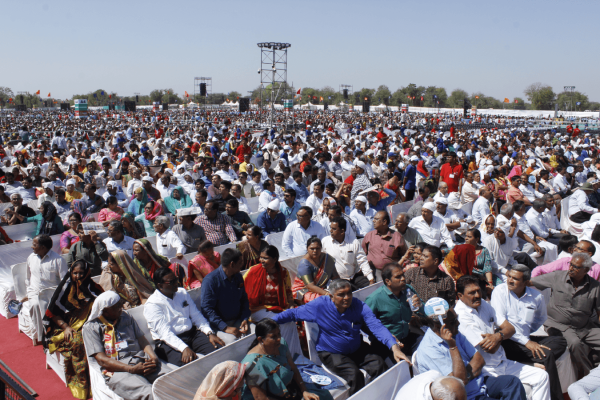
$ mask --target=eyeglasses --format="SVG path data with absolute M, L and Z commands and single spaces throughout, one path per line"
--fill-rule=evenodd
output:
M 570 269 L 575 270 L 579 270 L 585 268 L 582 266 L 576 266 L 571 262 L 569 265 Z

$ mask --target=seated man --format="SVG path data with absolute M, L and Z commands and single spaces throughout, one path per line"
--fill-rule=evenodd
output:
M 84 232 L 83 224 L 78 224 L 77 231 L 79 237 L 79 241 L 75 243 L 70 247 L 66 260 L 69 267 L 77 260 L 82 260 L 91 265 L 92 277 L 101 275 L 102 271 L 102 263 L 108 261 L 108 253 L 106 246 L 95 231 L 89 231 L 87 235 Z
M 207 240 L 211 241 L 216 246 L 224 245 L 231 242 L 233 243 L 237 241 L 237 237 L 233 228 L 231 219 L 229 217 L 218 212 L 218 206 L 216 202 L 212 200 L 205 202 L 204 214 L 198 216 L 194 221 L 194 223 L 200 225 L 205 231 Z
M 427 202 L 423 204 L 421 211 L 421 216 L 410 220 L 409 227 L 416 229 L 425 242 L 432 246 L 439 247 L 443 243 L 450 249 L 454 247 L 454 243 L 443 219 L 435 216 L 436 206 L 434 202 Z
M 280 203 L 279 199 L 275 199 L 270 202 L 266 210 L 260 213 L 257 220 L 257 225 L 261 228 L 263 233 L 263 237 L 266 237 L 268 234 L 280 232 L 284 232 L 286 228 L 286 221 L 284 216 L 282 212 L 280 212 Z
M 334 258 L 336 270 L 341 279 L 348 280 L 355 291 L 375 283 L 374 275 L 359 241 L 356 239 L 350 242 L 345 241 L 347 225 L 347 221 L 341 217 L 337 217 L 331 222 L 330 229 L 330 236 L 326 236 L 322 241 L 322 248 L 323 252 Z
M 566 257 L 560 257 L 556 261 L 534 268 L 531 274 L 532 277 L 536 277 L 542 275 L 556 271 L 565 271 L 569 270 L 572 257 L 572 254 L 566 253 Z M 587 240 L 581 240 L 572 247 L 570 253 L 584 253 L 589 255 L 593 259 L 596 252 L 596 248 L 592 242 Z M 588 273 L 588 275 L 596 280 L 600 280 L 600 265 L 594 262 Z
M 178 279 L 169 268 L 160 268 L 155 273 L 153 279 L 157 289 L 148 299 L 144 307 L 144 314 L 153 339 L 156 341 L 155 351 L 158 357 L 174 365 L 181 366 L 195 360 L 198 353 L 205 355 L 210 353 L 220 346 L 224 345 L 223 341 L 215 335 L 207 321 L 197 308 L 185 288 L 178 288 Z
M 192 208 L 185 209 L 179 209 L 177 212 L 177 218 L 179 219 L 180 223 L 173 226 L 172 230 L 179 238 L 185 247 L 186 251 L 186 254 L 196 252 L 200 243 L 206 240 L 206 233 L 202 227 L 194 223 L 196 216 L 191 212 L 197 212 Z
M 582 223 L 590 220 L 592 215 L 600 211 L 600 210 L 590 206 L 587 194 L 594 190 L 591 183 L 585 182 L 579 189 L 574 191 L 569 200 L 569 209 L 567 211 L 570 220 L 576 223 Z
M 537 199 L 533 201 L 533 206 L 525 213 L 525 217 L 533 233 L 537 236 L 556 245 L 558 245 L 561 238 L 566 235 L 565 231 L 561 232 L 560 230 L 551 229 L 547 224 L 543 214 L 546 210 L 546 202 L 542 199 Z
M 82 336 L 85 344 L 85 348 L 91 364 L 97 364 L 100 368 L 108 388 L 122 398 L 130 400 L 144 400 L 153 398 L 152 389 L 152 383 L 159 377 L 172 371 L 171 367 L 160 361 L 140 329 L 136 321 L 127 313 L 123 313 L 123 305 L 120 297 L 116 292 L 108 291 L 99 295 L 96 299 L 87 323 L 83 325 Z
M 296 191 L 291 188 L 287 188 L 284 193 L 284 201 L 280 203 L 280 210 L 283 215 L 285 219 L 286 225 L 296 220 L 296 212 L 300 209 L 301 205 L 296 199 Z
M 411 285 L 415 290 L 417 295 L 422 302 L 426 302 L 433 297 L 439 297 L 445 299 L 450 305 L 454 305 L 456 297 L 454 280 L 447 274 L 443 271 L 439 269 L 439 264 L 443 261 L 442 252 L 438 247 L 428 245 L 422 251 L 420 259 L 420 266 L 417 268 L 410 268 L 405 273 L 406 283 Z
M 330 227 L 331 221 L 338 217 L 342 217 L 346 220 L 347 224 L 346 234 L 345 239 L 346 242 L 350 242 L 354 241 L 357 237 L 355 226 L 350 217 L 342 212 L 342 209 L 339 205 L 335 204 L 330 206 L 327 212 L 327 217 L 320 220 L 319 222 L 325 230 L 326 236 L 330 234 Z
M 443 317 L 428 312 L 430 329 L 427 330 L 419 346 L 416 358 L 416 364 L 420 373 L 424 373 L 434 370 L 446 376 L 454 376 L 462 380 L 465 385 L 468 400 L 484 400 L 491 399 L 514 400 L 523 400 L 527 398 L 523 385 L 517 377 L 509 375 L 501 375 L 497 377 L 481 374 L 486 362 L 482 356 L 459 331 L 459 321 L 454 309 L 450 308 Z M 465 372 L 458 368 L 457 363 L 465 364 Z M 438 319 L 442 318 L 443 325 Z
M 376 210 L 372 208 L 367 208 L 367 200 L 365 196 L 360 195 L 356 197 L 354 205 L 355 207 L 350 213 L 350 217 L 354 223 L 358 230 L 357 235 L 360 237 L 364 237 L 368 233 L 373 230 L 373 219 L 376 213 Z
M 20 194 L 16 193 L 10 194 L 10 198 L 12 206 L 6 209 L 5 212 L 6 216 L 2 215 L 0 218 L 2 222 L 11 225 L 21 224 L 26 218 L 32 217 L 36 215 L 36 213 L 33 209 L 26 205 L 23 205 L 23 200 Z
M 126 252 L 133 260 L 133 246 L 135 239 L 125 235 L 125 231 L 123 225 L 121 221 L 114 220 L 109 223 L 107 229 L 107 233 L 109 237 L 102 242 L 106 245 L 106 248 L 109 253 L 116 250 L 122 250 Z
M 461 379 L 456 378 L 457 374 L 453 369 L 452 376 L 444 376 L 434 369 L 413 378 L 401 387 L 394 400 L 404 400 L 408 398 L 415 400 L 467 400 L 467 395 L 464 383 Z M 459 354 L 457 354 L 457 363 L 452 363 L 453 368 L 456 366 L 462 370 L 466 371 L 465 367 Z
M 370 231 L 364 238 L 362 242 L 362 246 L 371 267 L 376 273 L 377 280 L 381 281 L 381 271 L 386 264 L 399 261 L 407 250 L 407 247 L 401 234 L 392 230 L 389 228 L 390 220 L 389 214 L 385 211 L 380 211 L 375 214 L 373 221 L 374 225 L 374 230 Z
M 453 210 L 448 207 L 448 200 L 445 198 L 440 198 L 435 201 L 436 206 L 436 210 L 433 215 L 443 220 L 451 236 L 453 241 L 457 241 L 456 233 L 461 233 L 456 230 L 463 232 L 469 227 L 465 219 L 461 219 Z M 459 243 L 465 240 L 460 235 L 458 238 Z
M 514 216 L 518 224 L 518 230 L 517 234 L 519 246 L 524 253 L 531 254 L 535 251 L 539 254 L 545 254 L 543 259 L 547 261 L 556 259 L 558 255 L 557 246 L 541 237 L 535 234 L 526 217 L 525 218 L 526 209 L 525 204 L 521 201 L 517 201 L 513 204 Z
M 244 281 L 240 273 L 243 262 L 242 254 L 238 250 L 232 249 L 226 249 L 221 256 L 221 266 L 207 275 L 202 282 L 201 301 L 201 310 L 208 320 L 213 331 L 227 344 L 231 343 L 250 332 L 250 325 L 248 321 L 251 316 L 247 294 L 243 287 Z
M 382 279 L 384 284 L 367 298 L 365 302 L 368 305 L 375 315 L 403 346 L 403 352 L 410 356 L 417 348 L 422 338 L 423 333 L 420 329 L 416 328 L 411 329 L 409 324 L 413 313 L 409 304 L 410 301 L 417 310 L 421 305 L 417 295 L 413 295 L 412 299 L 408 299 L 406 295 L 406 281 L 402 267 L 396 263 L 387 263 L 382 270 Z
M 233 184 L 231 188 L 231 195 L 236 199 L 237 199 L 239 204 L 238 209 L 248 214 L 252 213 L 251 212 L 249 208 L 247 198 L 242 195 L 242 188 L 240 184 Z
M 359 329 L 363 326 L 367 327 L 378 340 L 393 352 L 394 359 L 398 362 L 403 359 L 409 361 L 392 335 L 375 316 L 369 307 L 363 302 L 353 297 L 350 283 L 344 280 L 336 280 L 328 287 L 332 296 L 322 296 L 300 307 L 289 309 L 277 315 L 272 319 L 280 325 L 292 321 L 304 321 L 316 323 L 319 327 L 319 334 L 316 340 L 316 348 L 319 358 L 328 369 L 345 380 L 350 387 L 350 396 L 364 387 L 365 383 L 363 373 L 359 370 L 364 368 L 373 380 L 386 371 L 386 366 L 382 357 L 375 352 L 373 346 L 364 342 Z
M 302 206 L 297 213 L 297 220 L 286 226 L 282 240 L 282 246 L 286 257 L 294 257 L 304 255 L 306 254 L 306 244 L 308 239 L 312 236 L 317 236 L 320 240 L 325 236 L 325 232 L 322 226 L 317 222 L 312 220 L 313 210 L 307 206 Z
M 497 323 L 501 326 L 507 321 L 514 327 L 515 333 L 510 337 L 504 337 L 501 343 L 508 359 L 527 365 L 542 366 L 548 374 L 550 379 L 550 396 L 552 400 L 563 400 L 562 390 L 556 364 L 556 360 L 564 353 L 567 344 L 565 339 L 559 336 L 531 337 L 530 334 L 538 330 L 543 324 L 547 318 L 545 301 L 541 293 L 526 286 L 531 277 L 531 272 L 527 266 L 518 264 L 510 267 L 506 274 L 507 282 L 499 285 L 493 290 L 490 304 L 494 310 Z
M 42 317 L 39 306 L 38 296 L 41 291 L 47 288 L 57 286 L 68 271 L 68 267 L 66 261 L 58 254 L 52 250 L 53 244 L 51 237 L 44 234 L 35 237 L 32 241 L 31 246 L 33 253 L 28 256 L 27 260 L 25 285 L 27 289 L 27 293 L 26 297 L 20 300 L 23 304 L 19 320 L 19 329 L 25 333 L 30 333 L 35 342 L 41 342 L 43 338 L 42 321 Z
M 531 279 L 531 283 L 540 291 L 551 287 L 552 293 L 548 307 L 548 318 L 545 323 L 546 331 L 550 336 L 561 336 L 566 339 L 573 363 L 579 376 L 584 376 L 588 374 L 593 366 L 588 356 L 589 349 L 600 350 L 600 328 L 597 322 L 592 322 L 592 318 L 596 319 L 600 309 L 600 284 L 589 276 L 588 273 L 593 264 L 591 257 L 584 253 L 574 253 L 568 271 L 557 271 L 540 276 Z
M 407 213 L 399 213 L 395 220 L 395 224 L 394 225 L 396 229 L 402 236 L 406 244 L 407 248 L 414 245 L 418 243 L 424 242 L 421 236 L 417 230 L 408 226 L 411 220 Z
M 116 181 L 109 181 L 106 185 L 106 192 L 102 195 L 105 201 L 109 198 L 107 197 L 113 196 L 117 198 L 119 207 L 126 209 L 129 205 L 130 199 L 124 192 L 119 190 L 119 187 Z
M 244 233 L 247 229 L 254 225 L 247 213 L 239 210 L 239 203 L 237 199 L 234 198 L 227 200 L 223 214 L 227 215 L 232 220 L 233 224 L 233 228 L 237 236 L 237 240 L 241 240 L 245 234 Z
M 232 183 L 226 180 L 222 180 L 219 185 L 219 193 L 212 199 L 217 202 L 219 208 L 219 212 L 225 212 L 227 202 L 232 199 L 234 199 L 230 192 L 231 191 Z
M 458 279 L 456 285 L 459 299 L 456 304 L 455 311 L 460 322 L 459 331 L 482 356 L 485 362 L 483 369 L 483 374 L 489 376 L 512 375 L 519 378 L 523 384 L 527 384 L 532 387 L 531 400 L 550 400 L 549 374 L 542 369 L 508 360 L 501 344 L 504 339 L 510 339 L 515 332 L 515 327 L 506 320 L 500 325 L 496 318 L 496 314 L 493 308 L 486 302 L 482 300 L 478 278 L 468 275 L 464 275 Z
M 95 184 L 87 184 L 84 188 L 84 192 L 86 196 L 82 201 L 82 205 L 84 209 L 86 209 L 88 213 L 95 213 L 100 211 L 105 205 L 105 201 L 103 197 L 96 194 L 97 188 Z
M 572 384 L 568 388 L 568 394 L 571 400 L 596 400 L 600 399 L 600 367 L 596 367 L 588 375 L 583 378 Z
M 170 229 L 170 219 L 164 216 L 159 216 L 155 219 L 153 227 L 156 233 L 156 239 L 157 253 L 169 259 L 176 257 L 181 260 L 186 250 L 185 247 L 175 232 Z

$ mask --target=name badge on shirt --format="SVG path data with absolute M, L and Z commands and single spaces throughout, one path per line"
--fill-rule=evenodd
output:
M 450 174 L 449 177 L 449 178 L 454 179 L 455 175 L 454 177 L 454 174 Z
M 117 342 L 115 345 L 116 350 L 118 351 L 122 351 L 128 348 L 128 344 L 126 340 L 122 340 L 124 341 Z

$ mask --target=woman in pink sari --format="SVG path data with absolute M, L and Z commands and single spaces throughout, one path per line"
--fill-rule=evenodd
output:
M 98 218 L 98 222 L 103 222 L 104 226 L 108 226 L 109 223 L 113 220 L 120 220 L 124 212 L 122 208 L 118 206 L 118 201 L 116 197 L 111 196 L 107 199 L 106 203 L 108 207 L 103 209 L 99 213 Z
M 189 261 L 188 268 L 188 286 L 193 289 L 201 286 L 204 277 L 219 267 L 221 262 L 220 255 L 218 252 L 214 251 L 214 244 L 207 240 L 205 240 L 199 244 L 198 253 L 193 259 Z

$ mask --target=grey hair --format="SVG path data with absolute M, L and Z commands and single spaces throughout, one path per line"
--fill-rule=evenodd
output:
M 122 222 L 117 220 L 112 220 L 109 224 L 109 226 L 112 226 L 113 228 L 114 229 L 123 233 L 124 233 L 124 227 Z
M 544 201 L 552 200 L 553 201 L 554 199 L 553 195 L 552 195 L 548 193 L 543 196 Z
M 431 393 L 433 398 L 437 400 L 456 400 L 457 394 L 449 386 L 444 383 L 445 380 L 450 379 L 457 380 L 464 389 L 464 383 L 459 379 L 455 377 L 451 376 L 441 376 L 434 380 L 431 384 Z
M 547 207 L 546 206 L 545 201 L 541 199 L 535 199 L 532 204 L 534 209 L 543 208 Z
M 449 185 L 445 182 L 443 181 L 438 184 L 438 188 L 443 185 L 447 187 Z
M 18 199 L 22 199 L 22 196 L 18 193 L 14 193 L 10 195 L 11 200 L 13 197 L 17 197 Z
M 583 260 L 582 267 L 589 270 L 594 264 L 594 262 L 590 256 L 590 255 L 586 253 L 579 252 L 577 253 L 573 253 L 572 258 L 573 259 L 578 258 L 582 260 Z
M 333 294 L 339 290 L 344 289 L 351 288 L 351 287 L 350 283 L 346 280 L 340 279 L 338 279 L 333 281 L 330 285 L 328 289 L 329 292 Z
M 169 229 L 170 227 L 170 223 L 169 219 L 165 216 L 157 216 L 155 220 L 158 224 L 162 225 L 165 229 Z
M 409 223 L 411 219 L 407 212 L 401 212 L 400 214 L 399 212 L 396 218 L 399 216 L 404 216 L 406 223 Z
M 506 203 L 501 208 L 500 213 L 504 216 L 508 218 L 508 217 L 513 215 L 514 212 L 512 204 Z
M 523 277 L 524 281 L 529 281 L 531 278 L 531 271 L 526 265 L 522 264 L 517 264 L 510 267 L 509 266 L 509 270 L 517 271 L 523 273 Z

